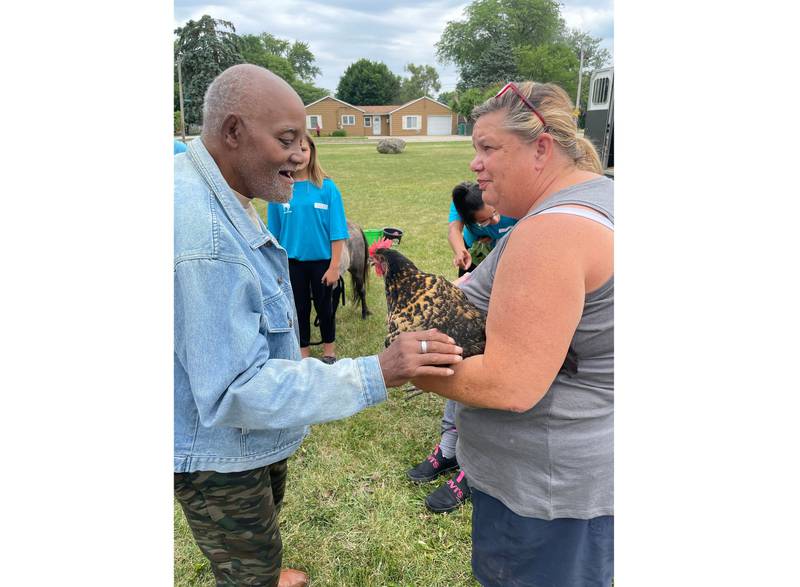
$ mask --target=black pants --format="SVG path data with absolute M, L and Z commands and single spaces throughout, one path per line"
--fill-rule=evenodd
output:
M 290 278 L 297 312 L 301 347 L 308 347 L 310 343 L 310 315 L 312 302 L 319 320 L 322 343 L 335 343 L 335 318 L 332 307 L 332 294 L 333 286 L 325 286 L 321 280 L 330 265 L 330 260 L 308 261 L 299 261 L 295 259 L 289 259 Z
M 256 585 L 264 587 L 277 587 L 282 559 L 282 544 L 278 523 L 278 513 L 282 504 L 286 483 L 287 463 L 285 459 L 279 462 L 252 470 L 234 473 L 222 473 L 207 471 L 174 474 L 174 493 L 181 505 L 198 547 L 209 560 L 218 586 Z

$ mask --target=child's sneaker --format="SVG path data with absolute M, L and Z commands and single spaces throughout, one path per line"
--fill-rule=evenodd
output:
M 464 471 L 459 471 L 458 475 L 449 480 L 443 485 L 426 497 L 425 502 L 426 507 L 431 511 L 435 513 L 444 513 L 452 511 L 463 505 L 466 501 L 470 499 L 471 492 L 466 479 Z
M 438 443 L 431 454 L 426 457 L 427 458 L 414 467 L 406 471 L 406 475 L 412 482 L 421 483 L 432 481 L 440 475 L 458 468 L 457 460 L 455 456 L 451 458 L 444 458 Z

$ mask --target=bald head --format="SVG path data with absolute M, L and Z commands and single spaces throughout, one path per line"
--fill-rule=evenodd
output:
M 292 106 L 303 108 L 302 101 L 290 85 L 281 78 L 265 68 L 250 64 L 238 64 L 230 67 L 217 76 L 209 86 L 204 97 L 202 134 L 203 138 L 207 140 L 218 134 L 226 117 L 231 114 L 249 117 L 256 115 L 268 115 L 273 105 Z
M 305 132 L 305 109 L 297 93 L 282 79 L 264 68 L 247 63 L 228 68 L 213 81 L 207 90 L 204 102 L 202 141 L 230 187 L 246 196 L 284 202 L 291 198 L 293 182 L 292 173 L 303 160 L 301 145 Z

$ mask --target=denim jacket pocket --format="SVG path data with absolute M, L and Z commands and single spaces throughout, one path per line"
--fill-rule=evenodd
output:
M 262 300 L 266 320 L 267 330 L 272 333 L 292 332 L 294 327 L 293 316 L 293 310 L 284 294 L 280 292 L 270 297 Z

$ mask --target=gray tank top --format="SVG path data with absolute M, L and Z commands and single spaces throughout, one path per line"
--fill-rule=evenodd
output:
M 560 371 L 542 399 L 531 409 L 523 413 L 458 406 L 456 418 L 458 433 L 457 456 L 471 486 L 498 499 L 518 515 L 543 519 L 568 518 L 588 519 L 604 515 L 613 515 L 613 276 L 596 291 L 586 293 L 583 313 L 570 345 L 578 360 L 577 374 Z M 519 221 L 541 213 L 567 213 L 587 217 L 613 229 L 613 181 L 603 176 L 557 192 L 535 207 Z M 462 288 L 471 301 L 486 312 L 496 270 L 513 228 L 476 269 Z M 568 205 L 583 205 L 597 212 L 573 207 Z

